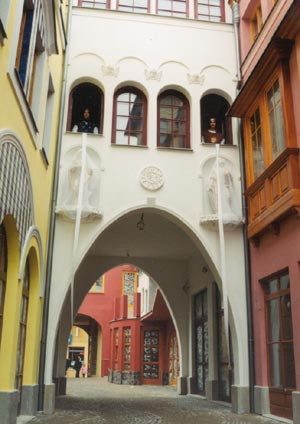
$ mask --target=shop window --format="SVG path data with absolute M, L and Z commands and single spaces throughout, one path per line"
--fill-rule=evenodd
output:
M 190 116 L 189 103 L 185 96 L 176 91 L 170 90 L 162 93 L 158 98 L 158 147 L 179 148 L 187 149 L 190 148 Z
M 198 393 L 204 395 L 205 393 L 205 384 L 208 377 L 208 320 L 207 297 L 207 290 L 205 289 L 195 296 L 194 301 L 194 312 L 195 334 L 196 350 L 195 354 L 195 358 L 197 390 Z
M 113 126 L 112 143 L 120 145 L 130 145 L 135 146 L 146 145 L 147 117 L 147 104 L 145 95 L 139 90 L 133 87 L 124 87 L 115 93 L 114 99 L 113 118 Z
M 196 0 L 195 3 L 195 14 L 196 19 L 201 20 L 215 22 L 220 22 L 225 20 L 224 1 L 225 0 Z
M 67 127 L 67 131 L 81 132 L 85 132 L 97 134 L 102 134 L 103 116 L 103 93 L 95 84 L 89 83 L 82 83 L 73 88 L 70 94 Z
M 289 396 L 291 402 L 291 393 L 296 387 L 295 369 L 293 336 L 292 313 L 290 291 L 290 281 L 288 271 L 264 281 L 263 285 L 265 293 L 266 324 L 267 338 L 267 346 L 269 373 L 270 399 L 271 413 L 291 418 L 292 411 L 287 412 L 289 402 L 286 396 Z
M 113 332 L 113 368 L 114 370 L 118 370 L 118 365 L 119 347 L 119 329 L 117 328 L 115 328 Z
M 187 17 L 188 15 L 187 1 L 185 0 L 157 0 L 157 14 L 160 15 L 166 16 L 181 17 Z
M 29 294 L 30 279 L 29 266 L 29 261 L 27 260 L 24 274 L 22 292 L 21 304 L 20 317 L 19 331 L 18 342 L 17 354 L 16 377 L 15 387 L 17 390 L 21 390 L 23 379 L 23 374 L 25 351 L 26 340 L 27 320 L 28 316 Z
M 148 13 L 149 11 L 149 1 L 147 0 L 118 0 L 117 5 L 117 9 L 122 11 L 126 11 L 138 13 Z
M 131 369 L 131 328 L 129 327 L 125 327 L 123 331 L 123 339 L 124 337 L 123 344 L 123 370 L 128 371 Z
M 201 142 L 209 144 L 232 144 L 232 140 L 231 119 L 226 117 L 226 114 L 229 109 L 229 103 L 220 95 L 211 94 L 204 96 L 201 100 Z
M 161 352 L 160 333 L 159 329 L 148 329 L 143 331 L 142 339 L 143 343 L 143 359 L 142 378 L 144 384 L 160 384 L 161 365 L 161 361 L 160 356 Z
M 6 284 L 7 262 L 7 242 L 5 229 L 3 224 L 1 224 L 0 227 L 0 347 L 1 345 L 1 341 L 3 322 L 4 305 L 5 299 Z
M 110 1 L 108 0 L 78 0 L 78 6 L 83 7 L 89 8 L 104 9 L 109 9 L 110 7 Z
M 254 41 L 257 37 L 262 27 L 262 16 L 261 5 L 259 4 L 256 8 L 254 13 L 250 21 L 251 33 L 252 41 Z

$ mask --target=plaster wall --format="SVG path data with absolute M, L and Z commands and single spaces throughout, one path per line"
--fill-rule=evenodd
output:
M 139 210 L 151 212 L 163 217 L 173 224 L 184 238 L 188 238 L 195 247 L 194 254 L 191 258 L 182 249 L 180 257 L 168 257 L 168 245 L 161 254 L 161 258 L 156 257 L 156 248 L 160 247 L 161 240 L 152 236 L 150 246 L 143 246 L 147 254 L 140 251 L 130 251 L 130 262 L 150 275 L 159 285 L 173 318 L 179 341 L 181 354 L 180 375 L 187 377 L 191 371 L 191 344 L 192 296 L 202 287 L 216 280 L 221 288 L 220 242 L 217 228 L 200 223 L 200 217 L 205 213 L 206 197 L 207 160 L 215 161 L 216 146 L 201 144 L 200 111 L 200 98 L 206 94 L 212 93 L 223 95 L 230 104 L 234 99 L 236 87 L 236 67 L 233 28 L 229 25 L 107 11 L 83 10 L 75 9 L 73 13 L 72 29 L 67 84 L 67 93 L 79 82 L 89 81 L 99 86 L 104 92 L 104 114 L 103 135 L 87 135 L 87 146 L 99 159 L 100 180 L 98 196 L 101 218 L 81 223 L 79 242 L 75 257 L 73 253 L 74 222 L 68 222 L 57 216 L 50 307 L 46 373 L 46 385 L 52 382 L 52 362 L 54 355 L 57 329 L 67 334 L 64 317 L 70 316 L 70 303 L 65 301 L 72 278 L 72 272 L 76 270 L 75 279 L 74 314 L 88 289 L 95 279 L 113 266 L 128 262 L 127 252 L 118 250 L 118 231 L 114 234 L 115 252 L 105 254 L 105 245 L 101 247 L 101 238 L 121 222 L 123 218 Z M 241 227 L 230 226 L 225 233 L 225 252 L 229 300 L 232 324 L 236 335 L 236 377 L 238 385 L 248 385 L 248 372 L 243 244 Z M 121 85 L 134 85 L 144 92 L 148 101 L 148 122 L 147 147 L 111 145 L 113 94 Z M 191 107 L 191 150 L 156 148 L 157 124 L 157 95 L 167 88 L 177 89 L 186 95 Z M 220 146 L 220 156 L 230 163 L 234 184 L 234 194 L 241 215 L 239 157 L 237 142 L 237 128 L 233 121 L 233 145 Z M 151 165 L 161 169 L 164 184 L 157 190 L 150 190 L 141 185 L 140 172 Z M 83 135 L 65 132 L 62 141 L 61 170 L 68 167 L 67 154 L 71 148 L 81 148 Z M 208 275 L 203 277 L 201 263 L 209 267 Z M 66 127 L 68 106 L 66 101 L 64 129 Z M 181 238 L 171 240 L 177 245 L 181 246 Z M 137 236 L 128 229 L 128 238 Z M 99 246 L 101 252 L 95 250 L 94 245 Z

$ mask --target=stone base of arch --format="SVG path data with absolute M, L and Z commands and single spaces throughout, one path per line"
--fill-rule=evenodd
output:
M 178 377 L 177 382 L 177 393 L 180 395 L 186 395 L 188 392 L 188 381 L 187 377 Z
M 249 387 L 247 386 L 241 386 L 233 385 L 231 387 L 231 391 L 232 407 L 231 409 L 233 413 L 240 414 L 249 413 L 250 411 L 249 406 Z
M 48 414 L 49 415 L 54 413 L 55 409 L 55 395 L 56 387 L 54 383 L 43 386 L 45 387 L 44 388 L 44 408 L 43 410 L 44 414 Z

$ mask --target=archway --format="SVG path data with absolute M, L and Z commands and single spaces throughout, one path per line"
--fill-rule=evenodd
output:
M 86 244 L 81 239 L 81 260 L 77 267 L 74 279 L 74 312 L 78 310 L 87 292 L 100 275 L 121 264 L 130 264 L 142 270 L 153 278 L 157 282 L 172 317 L 178 340 L 180 364 L 180 374 L 177 380 L 177 389 L 180 394 L 192 393 L 195 382 L 195 348 L 192 297 L 202 289 L 208 288 L 209 294 L 209 327 L 210 363 L 208 369 L 207 383 L 217 381 L 218 377 L 216 362 L 216 316 L 212 301 L 213 295 L 212 285 L 216 281 L 221 291 L 222 287 L 213 257 L 206 249 L 204 243 L 188 224 L 169 212 L 153 207 L 139 208 L 122 215 L 108 224 L 105 229 L 97 233 L 84 234 Z M 57 323 L 56 352 L 55 356 L 54 377 L 58 378 L 64 376 L 66 343 L 71 323 L 70 285 L 65 288 L 65 297 L 57 305 L 60 315 Z M 238 370 L 235 374 L 236 382 L 243 381 L 244 375 L 240 373 L 242 362 L 242 356 L 239 351 L 244 349 L 242 341 L 233 343 L 234 355 Z M 235 327 L 234 317 L 236 305 L 230 315 L 231 327 Z M 61 270 L 59 261 L 56 257 L 56 267 Z M 237 329 L 233 336 L 237 337 Z M 66 278 L 60 275 L 62 281 Z

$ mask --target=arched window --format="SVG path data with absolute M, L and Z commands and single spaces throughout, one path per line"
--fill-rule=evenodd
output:
M 5 229 L 3 224 L 1 224 L 0 227 L 0 344 L 1 346 L 1 341 L 3 322 L 4 303 L 5 297 L 6 282 L 7 262 L 7 242 Z
M 133 87 L 124 87 L 116 92 L 114 97 L 113 120 L 113 126 L 112 143 L 123 145 L 146 145 L 147 115 L 147 103 L 145 95 L 139 90 Z
M 26 338 L 27 322 L 28 315 L 29 297 L 30 280 L 29 265 L 29 261 L 27 260 L 24 273 L 21 304 L 20 317 L 19 334 L 18 341 L 17 360 L 16 375 L 16 379 L 15 388 L 20 390 L 22 385 L 23 379 L 23 374 L 25 351 Z
M 205 96 L 201 99 L 201 138 L 203 143 L 232 144 L 232 140 L 231 119 L 226 117 L 226 114 L 229 109 L 229 104 L 226 99 L 219 95 L 214 94 L 210 94 Z
M 70 94 L 68 115 L 67 130 L 70 131 L 81 132 L 98 133 L 102 134 L 103 116 L 103 94 L 99 87 L 91 83 L 82 83 L 73 88 Z M 87 109 L 90 113 L 85 116 Z
M 158 129 L 158 147 L 184 148 L 190 148 L 190 116 L 188 100 L 181 93 L 171 90 L 169 90 L 162 93 L 158 98 L 158 120 L 159 124 Z

